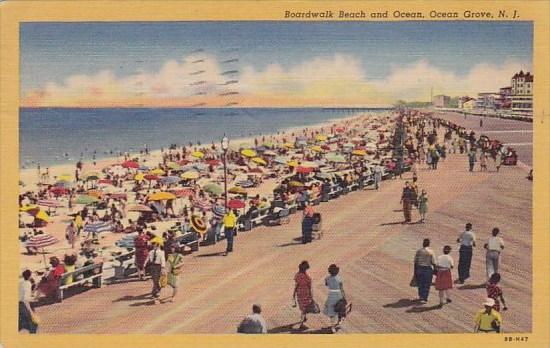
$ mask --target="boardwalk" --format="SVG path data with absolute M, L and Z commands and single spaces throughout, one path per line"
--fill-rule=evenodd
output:
M 507 245 L 502 257 L 502 285 L 509 310 L 503 314 L 505 332 L 529 332 L 531 328 L 531 254 L 532 248 L 531 211 L 531 182 L 525 178 L 527 173 L 521 167 L 503 167 L 500 173 L 469 173 L 465 156 L 452 155 L 435 171 L 420 169 L 419 188 L 427 190 L 430 198 L 427 224 L 403 225 L 399 201 L 404 179 L 384 181 L 380 191 L 369 190 L 353 193 L 317 207 L 324 217 L 324 238 L 304 246 L 294 240 L 300 233 L 299 214 L 293 216 L 290 224 L 278 227 L 261 227 L 247 233 L 240 233 L 235 240 L 235 252 L 227 257 L 219 256 L 225 247 L 224 241 L 185 257 L 185 269 L 180 282 L 180 291 L 175 302 L 152 306 L 149 298 L 150 282 L 132 281 L 91 290 L 66 299 L 63 303 L 39 307 L 38 312 L 43 321 L 41 333 L 234 333 L 239 322 L 254 303 L 260 303 L 271 333 L 300 333 L 289 325 L 299 321 L 298 309 L 290 307 L 294 275 L 301 260 L 308 260 L 311 266 L 310 273 L 314 283 L 314 297 L 322 307 L 327 293 L 323 283 L 327 266 L 332 263 L 339 264 L 346 292 L 353 305 L 353 311 L 342 327 L 341 333 L 404 333 L 409 332 L 456 333 L 472 331 L 474 315 L 485 298 L 485 290 L 476 286 L 485 282 L 485 259 L 482 247 L 492 228 L 498 226 Z M 471 222 L 480 241 L 475 249 L 472 264 L 472 277 L 467 284 L 451 290 L 452 304 L 437 310 L 437 292 L 432 288 L 429 304 L 421 306 L 411 301 L 416 295 L 416 289 L 408 286 L 412 271 L 412 259 L 423 238 L 431 238 L 433 248 L 438 256 L 446 243 L 453 247 L 452 256 L 458 264 L 458 248 L 455 241 L 466 222 Z M 330 322 L 322 315 L 310 315 L 305 333 L 323 333 Z

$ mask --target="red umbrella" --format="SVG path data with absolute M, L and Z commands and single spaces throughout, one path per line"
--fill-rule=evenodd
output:
M 324 150 L 329 150 L 332 148 L 328 145 L 323 145 L 320 147 Z
M 190 161 L 185 159 L 183 159 L 179 161 L 178 164 L 183 166 L 184 165 L 188 164 L 189 162 L 190 164 Z
M 184 197 L 189 197 L 194 195 L 194 191 L 192 189 L 188 188 L 184 188 L 184 189 L 171 190 L 171 192 L 179 198 Z
M 241 200 L 236 199 L 232 199 L 228 201 L 227 206 L 230 209 L 240 209 L 245 207 L 245 202 Z
M 50 189 L 50 192 L 56 196 L 64 195 L 69 193 L 69 190 L 65 188 L 60 186 L 53 187 L 55 188 Z
M 305 167 L 299 166 L 296 168 L 296 172 L 299 173 L 306 174 L 311 173 L 314 169 L 310 167 Z
M 56 208 L 61 206 L 61 203 L 57 201 L 53 200 L 39 200 L 38 203 L 38 205 L 43 206 L 47 206 L 45 207 L 52 208 L 50 207 Z
M 49 234 L 43 234 L 35 236 L 34 236 L 28 239 L 25 244 L 26 247 L 31 248 L 42 249 L 44 264 L 46 267 L 46 261 L 45 257 L 44 250 L 45 247 L 53 245 L 59 242 L 59 240 L 53 236 Z
M 122 167 L 127 168 L 132 168 L 136 169 L 140 167 L 139 163 L 138 163 L 134 161 L 126 161 L 122 163 Z
M 211 160 L 206 160 L 205 163 L 212 166 L 216 166 L 220 164 L 220 161 L 215 159 L 209 159 Z
M 98 182 L 98 184 L 111 184 L 111 185 L 113 184 L 112 180 L 108 179 L 100 179 Z
M 127 198 L 127 194 L 125 193 L 112 193 L 114 194 L 109 194 L 109 197 L 116 200 L 122 199 L 126 200 Z
M 159 180 L 159 177 L 156 175 L 150 174 L 148 174 L 144 176 L 145 179 L 150 181 L 155 180 Z
M 251 169 L 250 168 L 249 173 L 263 173 L 262 169 L 258 167 L 256 167 Z

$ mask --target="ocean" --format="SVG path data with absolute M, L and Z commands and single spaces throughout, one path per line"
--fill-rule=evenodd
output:
M 76 108 L 21 108 L 19 117 L 20 143 L 20 168 L 35 168 L 39 162 L 42 167 L 60 164 L 76 163 L 81 157 L 85 162 L 95 158 L 115 157 L 118 152 L 138 152 L 146 145 L 151 150 L 166 148 L 171 144 L 181 145 L 200 142 L 204 144 L 214 141 L 218 143 L 225 133 L 231 139 L 281 132 L 290 128 L 313 125 L 343 118 L 347 118 L 366 111 L 377 111 L 365 109 L 279 108 L 246 108 L 214 109 L 180 108 L 176 109 L 154 108 L 127 109 L 123 108 L 82 109 Z

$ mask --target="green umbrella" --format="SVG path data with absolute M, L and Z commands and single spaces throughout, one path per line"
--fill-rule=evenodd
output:
M 91 196 L 87 195 L 79 195 L 76 200 L 76 204 L 84 204 L 86 205 L 96 203 L 100 200 L 96 197 Z
M 348 161 L 346 159 L 344 156 L 336 154 L 327 154 L 326 157 L 327 161 L 332 162 L 340 163 L 344 163 Z
M 223 193 L 224 191 L 224 189 L 219 185 L 212 183 L 205 185 L 203 188 L 204 191 L 217 195 L 219 195 Z

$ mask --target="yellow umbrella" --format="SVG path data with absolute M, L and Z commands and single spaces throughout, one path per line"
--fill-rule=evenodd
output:
M 265 160 L 259 157 L 255 157 L 251 159 L 253 160 L 252 161 L 258 164 L 266 166 L 265 165 L 268 163 Z
M 34 211 L 28 211 L 27 213 L 32 216 L 33 216 L 37 219 L 44 220 L 42 221 L 49 222 L 49 215 L 43 210 L 41 209 L 37 211 L 37 212 L 33 210 Z
M 294 144 L 290 143 L 285 143 L 283 146 L 290 149 L 294 149 Z
M 163 238 L 158 236 L 156 236 L 151 239 L 151 243 L 154 243 L 160 245 L 158 246 L 163 246 L 164 242 Z
M 256 152 L 254 150 L 250 149 L 245 149 L 241 151 L 241 154 L 247 157 L 253 157 L 257 156 Z
M 299 165 L 297 161 L 296 160 L 292 160 L 292 161 L 287 162 L 287 165 L 290 167 L 295 167 Z
M 321 147 L 319 146 L 312 146 L 311 149 L 312 151 L 317 152 L 321 152 L 323 151 Z
M 68 182 L 72 181 L 72 176 L 68 174 L 61 174 L 63 175 L 59 175 L 57 178 L 58 181 L 68 181 Z
M 150 174 L 155 175 L 164 175 L 165 173 L 165 171 L 159 168 L 157 168 L 152 170 L 148 173 Z
M 367 154 L 365 150 L 354 150 L 353 152 L 352 150 L 352 155 L 361 156 L 365 156 Z
M 181 166 L 174 162 L 168 162 L 167 165 L 170 169 L 178 170 L 180 167 Z
M 192 154 L 193 157 L 198 158 L 202 158 L 204 157 L 204 153 L 200 151 L 194 151 Z
M 236 186 L 231 188 L 227 191 L 230 193 L 237 194 L 245 194 L 246 192 L 246 190 L 241 187 L 238 187 Z
M 326 141 L 327 139 L 328 138 L 324 135 L 319 134 L 319 135 L 316 136 L 316 140 L 319 141 Z
M 303 183 L 296 181 L 292 181 L 288 183 L 290 184 L 289 185 L 293 187 L 303 187 L 304 185 Z
M 38 208 L 38 206 L 36 205 L 31 204 L 27 204 L 20 208 L 21 213 L 22 212 L 26 212 L 30 210 Z
M 149 201 L 154 201 L 169 200 L 174 199 L 177 197 L 175 195 L 169 192 L 158 192 L 149 195 L 148 198 Z
M 198 179 L 200 175 L 197 171 L 187 171 L 181 175 L 181 178 L 186 179 Z
M 141 173 L 139 173 L 134 176 L 134 180 L 139 181 L 145 180 L 144 179 L 144 174 L 140 172 Z

